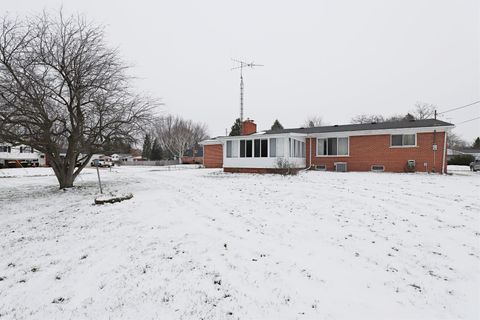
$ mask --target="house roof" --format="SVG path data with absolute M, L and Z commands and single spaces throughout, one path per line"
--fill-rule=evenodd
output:
M 307 128 L 298 128 L 274 130 L 269 130 L 265 131 L 266 134 L 285 133 L 301 133 L 305 134 L 316 133 L 342 132 L 353 131 L 376 130 L 395 129 L 412 128 L 435 127 L 455 126 L 452 124 L 444 121 L 433 119 L 426 119 L 424 120 L 414 120 L 410 121 L 406 120 L 402 121 L 397 121 L 373 123 L 340 125 L 326 126 Z

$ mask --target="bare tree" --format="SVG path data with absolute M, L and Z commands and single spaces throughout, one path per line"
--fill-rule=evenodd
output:
M 322 117 L 318 116 L 309 116 L 305 121 L 303 125 L 303 127 L 309 128 L 322 126 L 324 123 Z
M 125 75 L 126 67 L 115 50 L 108 48 L 105 42 L 103 28 L 90 24 L 82 17 L 72 16 L 65 18 L 61 13 L 56 18 L 46 13 L 21 20 L 7 17 L 0 18 L 0 140 L 16 144 L 25 144 L 45 153 L 55 173 L 61 188 L 72 187 L 75 179 L 88 163 L 93 153 L 101 152 L 106 142 L 118 139 L 128 142 L 133 142 L 136 136 L 151 118 L 154 101 L 131 93 L 129 89 L 129 78 Z
M 360 114 L 362 115 L 355 116 L 355 117 L 351 119 L 351 123 L 355 124 L 374 123 L 385 122 L 385 118 L 381 115 L 376 115 Z
M 415 119 L 420 120 L 427 119 L 431 119 L 434 117 L 434 113 L 436 108 L 436 106 L 432 104 L 421 102 L 416 102 L 415 105 L 415 110 L 412 112 Z
M 192 148 L 202 140 L 207 139 L 207 127 L 203 124 L 195 123 L 190 120 L 186 120 L 178 116 L 170 115 L 160 118 L 156 126 L 156 134 L 162 148 L 167 149 L 170 153 L 179 158 L 180 162 L 185 152 L 188 148 Z
M 459 148 L 463 148 L 467 147 L 468 143 L 459 136 L 453 132 L 449 132 L 447 135 L 447 142 L 448 148 L 458 149 Z
M 386 117 L 385 117 L 381 115 L 376 115 L 362 114 L 352 118 L 351 123 L 355 124 L 376 123 L 388 122 L 403 121 L 413 120 L 414 116 L 409 113 L 405 114 L 407 115 L 402 115 L 398 114 Z

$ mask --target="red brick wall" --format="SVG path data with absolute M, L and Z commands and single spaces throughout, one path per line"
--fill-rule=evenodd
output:
M 285 173 L 286 169 L 270 168 L 224 168 L 224 172 L 235 173 L 250 173 L 267 174 L 265 173 L 276 174 Z M 303 169 L 301 169 L 295 168 L 297 169 L 290 169 L 293 171 L 299 171 Z
M 416 171 L 425 171 L 424 163 L 427 163 L 430 172 L 435 168 L 437 172 L 441 173 L 444 151 L 444 142 L 445 132 L 436 132 L 436 139 L 437 149 L 434 164 L 434 153 L 432 149 L 433 139 L 433 132 L 431 133 L 417 133 L 417 147 L 399 148 L 390 148 L 390 135 L 354 136 L 350 136 L 349 152 L 349 156 L 325 157 L 316 157 L 316 139 L 312 139 L 312 165 L 326 165 L 328 171 L 334 170 L 334 162 L 346 162 L 348 171 L 371 171 L 371 165 L 384 165 L 385 171 L 392 172 L 405 172 L 407 160 L 416 160 Z M 306 149 L 306 155 L 307 167 L 309 166 L 310 156 L 310 142 L 307 138 Z M 446 159 L 445 161 L 445 173 L 446 171 Z
M 212 145 L 204 145 L 204 152 L 203 163 L 206 168 L 222 168 L 223 164 L 223 148 L 222 144 L 214 144 Z

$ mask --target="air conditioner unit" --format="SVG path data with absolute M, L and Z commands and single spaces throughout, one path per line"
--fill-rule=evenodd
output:
M 347 163 L 345 162 L 336 162 L 335 164 L 334 162 L 335 170 L 335 171 L 340 172 L 347 172 Z

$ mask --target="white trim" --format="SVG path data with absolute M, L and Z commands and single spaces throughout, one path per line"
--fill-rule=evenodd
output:
M 252 135 L 234 136 L 224 136 L 215 138 L 220 141 L 237 140 L 241 140 L 245 139 L 246 140 L 250 139 L 252 140 L 257 139 L 278 138 L 289 138 L 287 137 L 296 138 L 303 138 L 307 137 L 307 134 L 295 133 L 277 133 L 273 134 Z
M 205 145 L 212 145 L 223 144 L 223 142 L 219 140 L 214 139 L 210 139 L 208 140 L 204 140 L 200 142 L 199 143 L 199 144 L 204 146 Z

